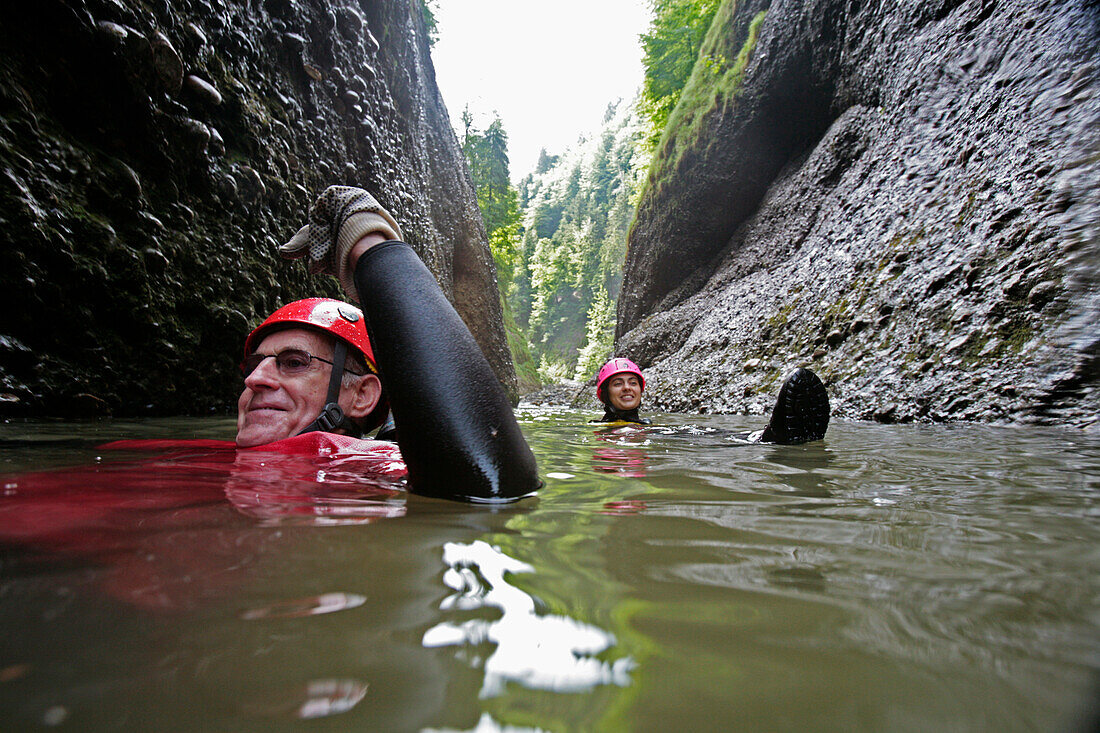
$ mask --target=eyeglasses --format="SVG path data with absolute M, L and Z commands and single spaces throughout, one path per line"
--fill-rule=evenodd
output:
M 250 375 L 266 358 L 274 358 L 279 373 L 284 376 L 295 376 L 303 374 L 309 370 L 313 359 L 333 366 L 333 361 L 314 355 L 299 349 L 286 349 L 276 354 L 265 354 L 255 353 L 248 355 L 240 365 L 242 373 L 246 376 Z M 345 370 L 360 377 L 364 374 L 350 369 Z

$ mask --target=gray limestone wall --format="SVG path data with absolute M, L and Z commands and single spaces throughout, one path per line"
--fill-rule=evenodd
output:
M 632 228 L 618 313 L 617 354 L 632 357 L 647 370 L 649 404 L 675 411 L 766 413 L 784 376 L 796 366 L 810 366 L 826 380 L 836 416 L 885 421 L 1047 422 L 1096 427 L 1100 401 L 1100 297 L 1097 286 L 1100 240 L 1100 84 L 1097 67 L 1100 11 L 1095 3 L 1009 0 L 776 0 L 769 2 L 725 3 L 715 23 L 726 23 L 707 50 L 714 66 L 747 52 L 747 62 L 736 84 L 715 81 L 711 105 L 693 111 L 692 124 L 665 139 Z

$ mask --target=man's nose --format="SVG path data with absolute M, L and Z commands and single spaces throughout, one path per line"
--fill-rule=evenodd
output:
M 264 358 L 252 372 L 244 378 L 245 386 L 255 391 L 257 387 L 262 388 L 266 387 L 271 389 L 279 385 L 277 379 L 279 375 L 276 359 L 272 358 Z

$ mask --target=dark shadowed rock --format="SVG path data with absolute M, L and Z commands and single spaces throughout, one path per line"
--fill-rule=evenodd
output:
M 189 92 L 192 98 L 203 104 L 214 106 L 220 105 L 223 99 L 221 94 L 214 85 L 202 78 L 196 75 L 189 75 L 184 79 L 183 86 Z
M 311 202 L 330 184 L 361 184 L 395 215 L 410 243 L 437 277 L 508 390 L 515 396 L 516 381 L 504 332 L 494 266 L 464 161 L 435 83 L 420 7 L 415 0 L 364 3 L 318 0 L 268 0 L 251 3 L 146 3 L 135 0 L 53 0 L 17 4 L 0 12 L 0 218 L 6 238 L 0 253 L 0 356 L 0 410 L 37 414 L 203 413 L 232 408 L 239 387 L 236 367 L 247 328 L 282 303 L 309 295 L 340 295 L 333 281 L 309 277 L 300 263 L 283 263 L 274 250 L 302 225 Z

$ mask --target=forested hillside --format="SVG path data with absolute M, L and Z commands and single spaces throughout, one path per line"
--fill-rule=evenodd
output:
M 559 155 L 542 154 L 536 169 L 513 187 L 509 181 L 507 135 L 499 117 L 479 131 L 467 110 L 463 115 L 460 135 L 498 269 L 507 327 L 521 387 L 532 388 L 541 382 L 588 378 L 611 353 L 627 236 L 641 186 L 647 174 L 649 162 L 690 74 L 719 4 L 718 0 L 655 0 L 650 28 L 642 38 L 645 74 L 638 99 L 610 102 L 601 128 Z
M 626 235 L 634 213 L 634 200 L 646 169 L 643 127 L 632 103 L 622 101 L 609 105 L 601 129 L 556 157 L 543 152 L 536 170 L 513 187 L 508 178 L 507 135 L 498 118 L 479 131 L 465 112 L 461 137 L 496 264 L 517 371 L 524 386 L 535 387 L 541 382 L 586 377 L 611 353 L 615 306 L 621 284 Z
M 590 139 L 581 141 L 556 160 L 545 158 L 538 171 L 520 182 L 519 195 L 524 221 L 521 255 L 513 281 L 512 303 L 517 322 L 526 328 L 543 379 L 586 378 L 611 351 L 614 329 L 614 310 L 621 283 L 627 231 L 633 216 L 635 194 L 645 173 L 647 158 L 638 145 L 644 131 L 631 103 L 621 102 L 608 108 L 603 128 Z

